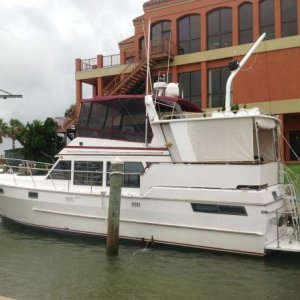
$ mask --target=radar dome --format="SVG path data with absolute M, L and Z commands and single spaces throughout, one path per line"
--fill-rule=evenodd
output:
M 179 97 L 179 87 L 178 83 L 169 83 L 166 88 L 165 93 L 166 96 L 171 97 Z

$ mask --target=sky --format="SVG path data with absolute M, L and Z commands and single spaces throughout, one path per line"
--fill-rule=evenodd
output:
M 35 119 L 44 120 L 48 117 L 56 117 L 63 116 L 65 111 L 70 105 L 75 103 L 75 58 L 83 59 L 95 57 L 99 54 L 110 55 L 119 53 L 118 43 L 134 34 L 133 19 L 143 14 L 143 4 L 147 0 L 111 0 L 107 1 L 93 0 L 0 0 L 0 88 L 13 94 L 23 94 L 23 99 L 0 99 L 0 116 L 6 123 L 12 118 L 17 118 L 25 124 Z

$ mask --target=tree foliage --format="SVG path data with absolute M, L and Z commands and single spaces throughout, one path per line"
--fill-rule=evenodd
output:
M 58 136 L 56 131 L 57 127 L 57 123 L 51 118 L 47 118 L 44 122 L 38 121 L 40 120 L 35 120 L 31 123 L 27 123 L 23 128 L 21 132 L 17 134 L 17 138 L 19 142 L 23 145 L 25 158 L 29 160 L 49 162 L 54 160 L 54 156 L 62 149 L 64 145 L 64 141 L 62 137 Z
M 7 128 L 7 124 L 2 120 L 4 119 L 0 119 L 0 143 L 4 142 L 3 141 L 3 137 L 7 136 L 6 135 Z
M 69 119 L 73 119 L 76 115 L 76 107 L 73 103 L 65 112 L 65 117 Z
M 17 119 L 11 119 L 9 123 L 9 127 L 8 125 L 5 131 L 6 135 L 6 136 L 12 139 L 12 148 L 15 149 L 15 141 L 17 140 L 17 136 L 21 133 L 24 127 L 24 125 Z

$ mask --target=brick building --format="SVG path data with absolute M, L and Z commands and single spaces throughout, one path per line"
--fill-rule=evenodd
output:
M 76 103 L 78 112 L 84 83 L 92 86 L 94 95 L 129 94 L 143 94 L 145 90 L 145 75 L 146 71 L 145 44 L 148 34 L 148 23 L 151 19 L 151 74 L 153 80 L 162 75 L 168 76 L 168 81 L 179 82 L 183 96 L 190 99 L 204 111 L 220 109 L 224 106 L 226 80 L 230 73 L 228 63 L 235 59 L 240 60 L 261 33 L 266 32 L 266 38 L 244 68 L 233 81 L 233 104 L 250 107 L 259 106 L 263 112 L 280 115 L 283 126 L 283 132 L 286 140 L 300 157 L 300 0 L 154 0 L 144 3 L 144 14 L 133 20 L 134 35 L 119 43 L 120 54 L 107 56 L 100 55 L 92 59 L 76 59 Z M 284 150 L 285 161 L 296 160 L 296 155 L 285 145 Z

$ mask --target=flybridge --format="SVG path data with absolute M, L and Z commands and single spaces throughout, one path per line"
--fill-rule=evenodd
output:
M 81 111 L 76 130 L 78 137 L 88 137 L 108 139 L 119 140 L 124 140 L 134 142 L 145 142 L 146 124 L 146 109 L 143 95 L 121 95 L 119 96 L 113 96 L 97 97 L 90 99 L 82 100 Z M 189 112 L 199 112 L 200 110 L 188 100 L 177 98 L 163 96 L 156 99 L 156 107 L 160 114 L 166 114 L 174 112 L 179 113 L 183 110 Z M 147 135 L 147 142 L 150 143 L 152 139 L 153 135 L 149 125 Z

